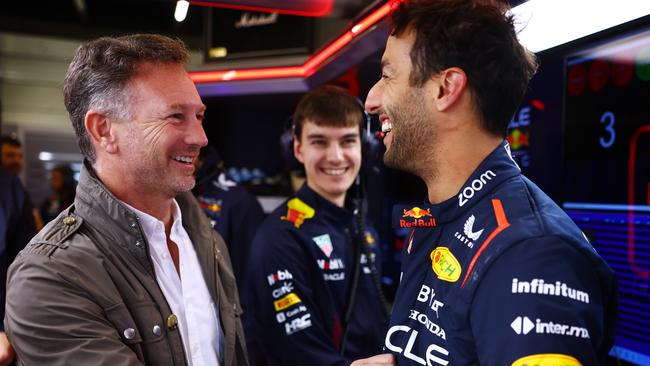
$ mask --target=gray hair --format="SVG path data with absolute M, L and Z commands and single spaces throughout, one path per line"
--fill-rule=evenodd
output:
M 139 65 L 144 62 L 150 62 L 168 64 L 185 64 L 190 56 L 182 40 L 151 34 L 137 34 L 120 37 L 104 37 L 94 40 L 79 47 L 66 73 L 63 89 L 65 106 L 68 112 L 77 137 L 80 151 L 89 161 L 94 162 L 96 155 L 85 127 L 85 115 L 91 108 L 114 118 L 132 118 L 132 112 L 129 100 L 127 84 L 132 77 L 137 74 Z

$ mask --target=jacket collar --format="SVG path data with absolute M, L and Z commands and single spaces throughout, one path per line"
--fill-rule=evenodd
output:
M 504 140 L 501 144 L 490 153 L 479 165 L 455 195 L 441 203 L 433 205 L 427 202 L 415 205 L 396 205 L 393 209 L 393 227 L 434 227 L 454 220 L 463 214 L 489 194 L 504 181 L 521 174 L 520 169 L 512 158 L 508 142 Z M 404 219 L 407 223 L 416 222 L 416 226 L 404 226 Z M 435 225 L 417 226 L 418 222 L 425 224 L 432 223 Z
M 88 161 L 84 161 L 81 171 L 75 199 L 74 209 L 75 213 L 83 218 L 84 222 L 88 224 L 104 238 L 99 244 L 108 245 L 117 244 L 137 258 L 140 263 L 153 274 L 153 267 L 149 258 L 148 245 L 143 229 L 136 214 L 112 194 L 108 189 L 99 179 Z M 197 245 L 197 243 L 212 243 L 211 233 L 212 229 L 196 201 L 190 191 L 177 196 L 176 200 L 180 209 L 184 227 L 192 241 L 204 271 L 207 267 L 211 269 L 215 256 L 220 259 L 221 253 L 211 253 L 212 245 Z M 207 282 L 210 277 L 206 277 Z
M 116 198 L 100 180 L 97 176 L 94 170 L 88 161 L 84 160 L 76 192 L 75 203 L 75 212 L 94 227 L 99 228 L 110 226 L 110 230 L 121 236 L 127 235 L 130 236 L 139 231 L 137 215 L 126 207 L 121 201 Z

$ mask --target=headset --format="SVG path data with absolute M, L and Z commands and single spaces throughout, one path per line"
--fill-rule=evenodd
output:
M 355 218 L 356 230 L 353 240 L 354 246 L 354 257 L 352 275 L 352 283 L 349 290 L 347 303 L 342 320 L 343 333 L 339 354 L 344 355 L 351 316 L 353 311 L 358 289 L 361 267 L 360 261 L 362 253 L 368 258 L 371 272 L 380 303 L 386 316 L 390 316 L 390 306 L 383 293 L 380 278 L 374 262 L 374 258 L 369 255 L 367 239 L 365 234 L 366 224 L 367 204 L 363 177 L 369 174 L 381 160 L 383 144 L 371 131 L 371 116 L 366 112 L 363 102 L 355 97 L 356 104 L 361 111 L 360 132 L 362 156 L 361 168 L 349 193 Z M 287 169 L 293 172 L 304 172 L 304 167 L 295 157 L 293 151 L 293 140 L 295 136 L 295 122 L 291 116 L 288 120 L 290 127 L 286 128 L 280 139 L 282 151 Z

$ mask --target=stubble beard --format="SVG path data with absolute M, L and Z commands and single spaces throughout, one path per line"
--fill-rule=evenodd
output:
M 388 114 L 392 121 L 395 130 L 389 133 L 393 134 L 390 148 L 387 151 L 384 156 L 384 162 L 387 166 L 420 176 L 422 168 L 422 164 L 430 159 L 424 147 L 431 144 L 436 138 L 435 130 L 428 128 L 427 117 L 422 98 L 417 92 L 417 88 L 411 88 L 407 94 L 391 107 L 386 107 Z
M 157 192 L 163 197 L 172 198 L 182 193 L 190 191 L 195 185 L 195 180 L 194 176 L 181 176 L 171 171 L 166 170 L 164 164 L 161 168 L 159 161 L 153 156 L 147 156 L 136 163 L 140 168 L 138 174 L 138 184 L 143 187 L 147 187 L 151 191 Z M 171 161 L 166 163 L 173 164 Z

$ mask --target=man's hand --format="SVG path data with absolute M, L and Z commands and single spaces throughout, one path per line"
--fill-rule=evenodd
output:
M 10 364 L 13 360 L 15 356 L 13 348 L 9 342 L 5 332 L 0 332 L 0 366 L 5 366 Z
M 350 366 L 365 366 L 363 365 L 372 366 L 396 366 L 395 359 L 392 354 L 383 354 L 375 356 L 369 358 L 358 360 L 353 362 Z

